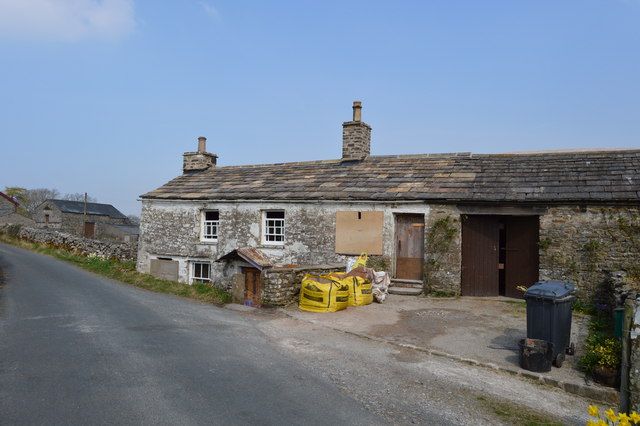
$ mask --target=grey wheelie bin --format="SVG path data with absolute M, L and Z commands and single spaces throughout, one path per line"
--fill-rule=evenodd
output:
M 572 302 L 574 301 L 575 286 L 569 282 L 559 281 L 540 281 L 529 287 L 524 295 L 526 301 L 527 321 L 527 337 L 531 339 L 538 339 L 553 343 L 553 365 L 561 368 L 566 353 L 573 355 L 574 347 L 571 343 Z

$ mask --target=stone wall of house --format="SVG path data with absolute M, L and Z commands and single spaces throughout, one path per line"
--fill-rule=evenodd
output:
M 16 210 L 15 204 L 11 202 L 2 196 L 0 196 L 0 217 L 14 213 Z
M 61 229 L 62 231 L 78 235 L 83 235 L 84 231 L 84 222 L 92 222 L 96 224 L 95 233 L 97 238 L 100 238 L 102 227 L 101 229 L 100 224 L 127 224 L 128 220 L 125 218 L 114 218 L 102 215 L 87 215 L 86 218 L 82 214 L 62 213 L 62 220 Z
M 631 285 L 637 287 L 640 269 L 640 207 L 579 207 L 551 207 L 540 218 L 540 279 L 562 279 L 574 282 L 578 287 L 578 296 L 584 300 L 589 299 L 598 286 L 606 280 L 610 271 L 626 271 Z
M 445 205 L 431 205 L 431 212 L 426 221 L 425 232 L 425 289 L 427 293 L 454 295 L 460 295 L 461 265 L 461 229 L 460 212 L 455 206 Z
M 303 277 L 307 274 L 320 275 L 338 271 L 344 272 L 345 268 L 344 264 L 336 264 L 304 266 L 293 268 L 273 268 L 264 270 L 261 277 L 263 286 L 262 295 L 262 304 L 268 306 L 284 306 L 296 301 L 300 290 Z
M 180 261 L 180 281 L 188 281 L 188 262 L 193 261 L 212 261 L 212 275 L 216 281 L 224 279 L 224 263 L 214 263 L 218 258 L 240 247 L 257 247 L 276 264 L 309 265 L 327 263 L 345 263 L 349 257 L 335 252 L 336 211 L 383 211 L 383 258 L 394 259 L 394 213 L 413 213 L 429 215 L 430 207 L 422 203 L 393 204 L 318 202 L 283 203 L 271 202 L 260 203 L 250 202 L 188 202 L 143 200 L 139 245 L 138 270 L 148 273 L 150 259 L 161 257 Z M 264 245 L 261 238 L 262 214 L 263 210 L 285 210 L 285 244 L 281 246 Z M 218 210 L 220 219 L 217 242 L 201 241 L 201 219 L 203 210 Z
M 35 226 L 35 222 L 31 219 L 18 213 L 11 213 L 4 215 L 0 216 L 0 226 L 5 225 L 18 225 Z
M 635 297 L 631 297 L 626 300 L 624 305 L 625 311 L 622 345 L 621 380 L 621 410 L 628 412 L 635 411 L 640 413 L 640 303 Z
M 94 255 L 106 258 L 113 258 L 125 261 L 135 261 L 137 254 L 137 248 L 136 244 L 109 242 L 85 238 L 54 230 L 32 227 L 22 227 L 18 228 L 17 237 L 24 240 L 52 245 L 74 251 L 84 255 Z M 0 227 L 0 232 L 7 232 L 10 227 Z

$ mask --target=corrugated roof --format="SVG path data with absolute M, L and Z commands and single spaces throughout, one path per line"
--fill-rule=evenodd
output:
M 401 156 L 373 156 L 361 161 L 348 161 L 334 160 L 239 166 L 218 167 L 204 171 L 183 174 L 157 189 L 141 196 L 146 199 L 224 200 L 387 200 L 391 201 L 418 200 L 445 202 L 581 202 L 589 201 L 634 203 L 640 201 L 640 150 L 613 150 L 607 151 L 559 152 L 514 154 L 452 154 Z
M 94 215 L 108 216 L 114 218 L 126 218 L 126 216 L 110 204 L 94 203 L 87 203 L 87 214 Z M 69 213 L 84 214 L 84 201 L 74 201 L 54 199 L 46 200 L 57 206 L 62 212 Z
M 250 247 L 242 247 L 244 248 L 239 248 L 232 251 L 219 258 L 217 261 L 231 260 L 232 259 L 239 258 L 253 265 L 262 270 L 263 269 L 272 267 L 274 265 L 272 263 L 266 255 L 258 249 Z

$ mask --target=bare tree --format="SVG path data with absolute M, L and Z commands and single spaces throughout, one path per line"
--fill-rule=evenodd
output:
M 66 193 L 62 198 L 62 199 L 70 201 L 84 201 L 84 193 Z M 97 202 L 97 198 L 88 195 L 87 198 L 87 202 Z
M 126 217 L 129 219 L 130 223 L 134 225 L 138 225 L 140 224 L 140 220 L 139 216 L 131 214 Z
M 33 214 L 35 210 L 40 204 L 48 199 L 53 199 L 58 198 L 60 194 L 58 190 L 54 189 L 42 188 L 38 188 L 36 189 L 30 189 L 26 191 L 26 201 L 24 205 L 26 209 L 29 213 Z

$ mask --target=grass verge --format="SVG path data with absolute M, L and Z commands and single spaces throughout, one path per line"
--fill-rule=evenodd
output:
M 481 405 L 485 406 L 490 411 L 507 424 L 525 426 L 542 425 L 553 426 L 562 425 L 563 423 L 547 415 L 541 414 L 527 407 L 517 404 L 496 399 L 486 396 L 478 396 L 477 399 Z
M 218 305 L 231 302 L 231 295 L 226 291 L 210 284 L 195 283 L 191 285 L 156 278 L 150 275 L 137 272 L 133 261 L 124 262 L 113 259 L 105 259 L 93 256 L 86 256 L 63 249 L 43 244 L 25 241 L 15 237 L 0 233 L 0 241 L 9 244 L 54 257 L 61 260 L 74 264 L 82 268 L 106 277 L 141 288 L 155 292 L 171 294 Z

